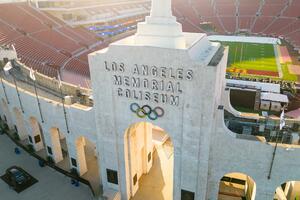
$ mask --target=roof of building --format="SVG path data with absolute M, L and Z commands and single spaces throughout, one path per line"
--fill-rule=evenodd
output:
M 260 90 L 263 92 L 269 92 L 276 93 L 280 93 L 280 86 L 279 84 L 269 83 L 256 82 L 252 81 L 236 80 L 230 79 L 226 79 L 227 86 L 232 87 L 234 87 L 244 89 Z
M 287 95 L 280 94 L 276 93 L 263 92 L 262 94 L 261 92 L 261 100 L 264 100 L 277 102 L 288 103 L 289 101 Z

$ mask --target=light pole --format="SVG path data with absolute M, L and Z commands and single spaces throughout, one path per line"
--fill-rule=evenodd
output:
M 15 77 L 12 73 L 11 75 L 12 75 L 16 90 L 19 102 L 22 113 L 24 113 L 24 109 L 22 103 L 19 91 L 17 82 Z
M 15 76 L 11 73 L 10 72 L 13 68 L 13 66 L 11 62 L 12 61 L 8 61 L 4 67 L 3 69 L 5 73 L 6 73 L 6 72 L 12 76 L 13 80 L 16 90 L 20 106 L 22 113 L 24 113 L 24 111 L 20 95 L 17 82 Z M 1 77 L 2 85 L 3 87 L 3 81 Z
M 58 85 L 60 92 L 61 99 L 62 105 L 64 116 L 66 126 L 67 132 L 68 133 L 70 133 L 69 128 L 67 116 L 67 113 L 65 107 L 65 100 L 62 90 L 62 85 L 59 71 L 57 71 L 58 75 Z
M 35 73 L 31 67 L 30 72 L 30 77 L 34 84 L 34 88 L 37 102 L 38 106 L 41 119 L 42 123 L 44 123 L 44 120 L 41 108 L 39 99 L 37 91 L 36 82 L 35 82 L 36 80 Z
M 278 130 L 277 132 L 276 130 L 276 139 L 275 143 L 276 141 L 275 146 L 273 151 L 271 163 L 268 176 L 268 179 L 272 178 L 271 177 L 272 170 L 274 162 L 277 149 L 278 145 L 278 136 L 281 131 L 282 130 Z
M 274 151 L 273 151 L 271 163 L 268 175 L 268 179 L 272 178 L 271 177 L 272 170 L 274 163 L 276 153 L 278 145 L 278 137 L 282 130 L 285 125 L 284 113 L 285 107 L 285 105 L 282 110 L 282 112 L 280 116 L 280 123 L 279 128 L 276 132 L 276 141 L 275 141 L 276 143 L 275 144 Z
M 9 104 L 11 103 L 9 101 L 8 98 L 6 91 L 5 85 L 4 85 L 2 76 L 0 74 L 2 87 L 5 95 L 5 97 L 8 105 Z

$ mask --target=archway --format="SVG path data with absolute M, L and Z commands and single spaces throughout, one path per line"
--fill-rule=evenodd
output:
M 68 146 L 66 140 L 66 138 L 63 133 L 60 132 L 58 128 L 51 128 L 50 131 L 51 143 L 51 147 L 47 146 L 48 155 L 50 155 L 53 159 L 53 160 L 57 165 L 59 167 L 63 169 L 69 170 L 70 168 L 69 156 L 68 151 Z
M 283 183 L 281 186 L 277 187 L 275 192 L 274 199 L 275 200 L 296 200 L 300 199 L 300 181 L 290 181 Z
M 151 196 L 152 199 L 160 200 L 173 198 L 173 178 L 174 152 L 173 145 L 169 136 L 163 129 L 146 122 L 142 122 L 130 126 L 126 131 L 124 138 L 126 179 L 127 183 L 130 187 L 130 195 L 133 200 L 141 200 Z M 108 176 L 109 178 L 109 172 L 107 172 Z
M 25 126 L 25 122 L 21 111 L 17 108 L 13 108 L 14 113 L 16 118 L 16 126 L 15 128 L 18 135 L 21 141 L 22 140 L 28 139 L 27 138 L 28 134 Z
M 72 168 L 73 167 L 75 167 L 79 173 L 80 176 L 90 182 L 93 189 L 96 195 L 100 195 L 100 188 L 101 180 L 99 172 L 100 172 L 99 167 L 98 157 L 96 147 L 96 143 L 95 143 L 91 141 L 87 138 L 82 136 L 77 139 L 75 143 L 76 145 L 76 161 L 75 161 L 71 159 Z
M 244 199 L 249 200 L 253 200 L 255 199 L 256 191 L 256 184 L 253 179 L 249 176 L 245 174 L 239 173 L 229 173 L 222 177 L 220 181 L 219 186 L 218 200 L 227 200 L 231 199 L 232 200 L 242 200 Z
M 44 147 L 44 143 L 45 141 L 43 135 L 41 126 L 35 117 L 31 117 L 30 116 L 29 121 L 31 128 L 31 132 L 29 134 L 29 140 L 30 144 L 32 144 L 35 151 L 39 151 L 43 149 Z
M 11 114 L 8 106 L 5 100 L 3 99 L 2 98 L 1 102 L 3 113 L 3 118 L 4 120 L 7 124 L 10 129 L 11 127 L 12 129 L 13 125 Z

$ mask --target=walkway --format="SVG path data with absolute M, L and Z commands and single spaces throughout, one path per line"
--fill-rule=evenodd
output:
M 22 150 L 20 155 L 14 154 L 14 148 L 17 146 L 5 135 L 0 135 L 0 175 L 4 174 L 6 169 L 11 166 L 16 165 L 21 167 L 28 172 L 39 181 L 39 182 L 19 194 L 14 191 L 4 182 L 0 179 L 0 199 L 11 200 L 54 200 L 95 200 L 89 188 L 83 184 L 78 187 L 74 187 L 71 183 L 70 178 L 63 175 L 48 167 L 41 168 L 38 164 L 38 161 L 34 158 L 30 156 Z
M 173 174 L 172 176 L 173 170 L 173 148 L 168 140 L 165 144 L 158 146 L 157 144 L 155 147 L 156 151 L 153 154 L 153 165 L 150 171 L 147 175 L 143 175 L 140 179 L 140 187 L 136 194 L 131 200 L 144 200 L 149 199 L 150 196 L 152 200 L 169 200 L 173 199 L 172 194 L 173 196 Z

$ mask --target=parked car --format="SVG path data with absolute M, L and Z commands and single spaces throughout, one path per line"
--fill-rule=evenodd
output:
M 26 183 L 29 179 L 29 177 L 26 172 L 22 169 L 18 167 L 14 166 L 12 167 L 11 167 L 6 170 L 6 174 L 8 175 L 10 180 L 12 183 L 13 187 L 17 187 Z

